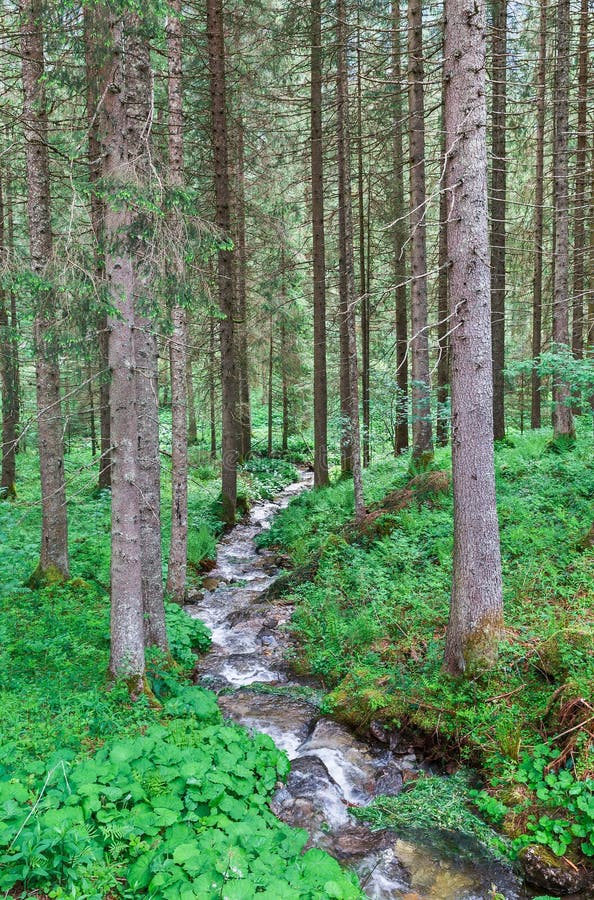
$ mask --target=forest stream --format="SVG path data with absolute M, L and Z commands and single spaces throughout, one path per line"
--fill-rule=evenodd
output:
M 200 662 L 197 680 L 219 693 L 219 703 L 225 715 L 251 730 L 268 734 L 291 759 L 291 772 L 286 784 L 277 791 L 271 808 L 285 822 L 308 830 L 311 845 L 320 847 L 357 871 L 368 898 L 414 900 L 486 900 L 495 889 L 508 900 L 516 900 L 528 896 L 509 869 L 483 857 L 479 849 L 466 847 L 453 835 L 432 834 L 403 839 L 388 831 L 373 831 L 350 816 L 348 807 L 368 804 L 375 796 L 397 794 L 415 773 L 426 767 L 410 747 L 363 742 L 345 726 L 320 713 L 315 704 L 298 698 L 302 686 L 285 660 L 289 639 L 285 626 L 292 614 L 291 606 L 261 598 L 277 575 L 273 553 L 257 549 L 254 538 L 295 495 L 311 486 L 312 474 L 303 472 L 300 482 L 288 486 L 276 499 L 255 504 L 248 517 L 225 536 L 218 545 L 217 565 L 205 581 L 205 590 L 186 611 L 204 621 L 212 631 L 212 650 Z M 279 692 L 262 692 L 262 685 L 279 687 Z

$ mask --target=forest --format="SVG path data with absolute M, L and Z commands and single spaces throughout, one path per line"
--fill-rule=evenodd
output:
M 0 4 L 0 381 L 1 394 L 0 569 L 0 894 L 42 900 L 321 900 L 538 900 L 594 898 L 594 11 L 591 0 L 251 0 L 3 0 Z

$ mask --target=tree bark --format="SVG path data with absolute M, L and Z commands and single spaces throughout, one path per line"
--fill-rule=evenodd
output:
M 187 370 L 188 366 L 187 349 L 188 340 L 186 311 L 183 300 L 176 296 L 173 301 L 172 316 L 172 334 L 169 342 L 172 402 L 171 534 L 166 589 L 173 601 L 181 605 L 186 597 L 188 518 L 188 475 Z M 181 0 L 172 0 L 167 26 L 168 58 L 168 87 L 169 187 L 174 193 L 184 186 L 182 63 Z M 174 203 L 170 224 L 172 240 L 170 271 L 174 291 L 183 291 L 186 279 L 184 256 L 184 237 L 183 220 Z
M 35 308 L 33 325 L 36 359 L 37 416 L 41 482 L 42 526 L 40 563 L 30 583 L 66 579 L 69 573 L 68 536 L 58 350 L 53 317 L 55 298 L 50 282 L 53 247 L 51 224 L 51 202 L 48 148 L 48 127 L 44 71 L 44 45 L 41 0 L 21 0 L 21 48 L 24 103 L 22 117 L 24 129 L 28 193 L 27 200 L 31 268 L 35 281 Z
M 273 355 L 274 345 L 273 316 L 270 312 L 269 323 L 269 340 L 268 363 L 267 398 L 267 454 L 268 458 L 272 458 L 273 446 L 273 366 L 274 357 Z
M 88 173 L 90 189 L 90 214 L 93 239 L 95 292 L 99 295 L 105 276 L 103 221 L 104 217 L 104 202 L 100 194 L 99 186 L 102 164 L 99 130 L 100 112 L 97 86 L 104 83 L 105 74 L 102 70 L 105 64 L 105 37 L 104 16 L 98 14 L 98 6 L 85 4 L 83 8 L 85 69 L 88 140 Z M 109 488 L 111 483 L 111 455 L 108 363 L 108 334 L 107 317 L 101 314 L 98 333 L 99 359 L 100 370 L 99 383 L 100 456 L 99 461 L 98 484 L 99 489 Z
M 505 355 L 506 228 L 506 184 L 507 176 L 506 153 L 506 113 L 507 95 L 506 91 L 507 59 L 507 0 L 493 0 L 492 7 L 493 16 L 492 31 L 492 109 L 491 114 L 492 130 L 491 206 L 491 319 L 493 358 L 493 388 L 494 440 L 502 440 L 505 436 L 504 381 Z
M 449 339 L 450 323 L 448 312 L 448 262 L 447 239 L 448 197 L 445 186 L 446 147 L 445 136 L 445 98 L 446 84 L 445 79 L 446 61 L 444 58 L 442 75 L 441 118 L 442 137 L 441 146 L 438 257 L 438 322 L 437 326 L 438 346 L 437 377 L 437 407 L 436 440 L 438 446 L 447 446 L 450 433 L 448 407 L 450 375 L 450 343 Z
M 217 452 L 216 429 L 216 348 L 214 320 L 210 316 L 209 329 L 209 403 L 210 425 L 210 456 L 212 460 L 216 460 Z
M 242 462 L 251 455 L 251 409 L 249 375 L 247 293 L 246 278 L 247 259 L 245 221 L 244 124 L 241 109 L 242 98 L 240 96 L 236 127 L 236 150 L 234 189 L 235 199 L 235 230 L 236 262 L 235 267 L 237 299 L 237 349 L 239 392 L 239 455 Z
M 555 131 L 553 161 L 554 175 L 554 215 L 555 227 L 554 250 L 553 342 L 558 350 L 569 346 L 569 306 L 568 285 L 569 263 L 569 221 L 568 170 L 569 151 L 568 140 L 570 44 L 570 0 L 558 0 L 556 22 L 556 55 L 554 92 L 555 102 Z M 555 440 L 573 440 L 575 433 L 572 410 L 569 403 L 570 387 L 559 373 L 553 377 L 553 425 Z
M 589 68 L 588 23 L 589 15 L 588 0 L 582 0 L 580 15 L 578 61 L 578 105 L 574 218 L 573 265 L 573 291 L 572 352 L 576 359 L 583 359 L 584 339 L 585 254 L 586 250 L 587 186 L 588 121 L 588 82 Z
M 502 575 L 495 491 L 493 436 L 493 407 L 488 220 L 485 81 L 486 31 L 484 0 L 446 0 L 445 52 L 446 68 L 446 185 L 450 207 L 447 230 L 450 271 L 452 375 L 452 460 L 454 503 L 454 547 L 452 593 L 445 652 L 445 668 L 454 675 L 468 674 L 489 664 L 495 657 L 503 626 Z
M 364 467 L 369 466 L 370 460 L 370 299 L 367 287 L 366 254 L 366 235 L 363 158 L 362 95 L 362 78 L 359 13 L 357 19 L 357 183 L 359 247 L 359 291 L 361 310 L 361 380 L 363 423 L 362 446 Z
M 2 385 L 2 434 L 1 443 L 2 461 L 0 485 L 2 489 L 0 499 L 14 499 L 16 495 L 16 449 L 18 440 L 17 429 L 18 389 L 17 375 L 18 367 L 18 350 L 16 334 L 10 319 L 7 292 L 4 286 L 0 286 L 0 373 Z M 4 182 L 0 171 L 0 268 L 3 272 L 8 265 L 9 253 L 5 224 Z
M 355 519 L 361 520 L 365 513 L 362 478 L 360 439 L 355 306 L 356 298 L 354 264 L 352 208 L 351 188 L 349 123 L 347 14 L 345 0 L 337 0 L 337 48 L 338 60 L 337 83 L 337 117 L 339 233 L 341 280 L 341 326 L 346 338 L 346 358 L 343 362 L 348 380 L 345 399 L 349 399 L 345 411 L 347 417 L 343 434 L 343 443 L 348 450 L 347 458 L 350 462 L 354 488 Z
M 328 486 L 327 419 L 326 325 L 324 198 L 323 183 L 322 96 L 321 0 L 311 0 L 311 86 L 310 111 L 312 216 L 313 244 L 313 369 L 314 459 L 314 483 L 316 487 Z
M 106 278 L 115 312 L 109 319 L 109 363 L 111 374 L 110 396 L 112 456 L 111 603 L 111 642 L 110 671 L 113 677 L 127 677 L 133 691 L 139 690 L 144 674 L 144 616 L 142 578 L 143 573 L 138 452 L 139 424 L 137 401 L 136 350 L 134 337 L 135 321 L 135 273 L 131 246 L 128 237 L 133 226 L 133 213 L 127 205 L 107 201 L 104 218 Z M 114 13 L 109 16 L 110 57 L 104 95 L 102 123 L 103 174 L 113 196 L 125 187 L 130 177 L 130 156 L 127 105 L 128 94 L 126 82 L 128 55 L 128 33 L 131 14 L 126 15 L 126 21 Z
M 218 253 L 218 278 L 219 300 L 223 318 L 220 324 L 221 346 L 222 418 L 222 520 L 228 525 L 235 523 L 237 496 L 237 468 L 238 388 L 235 354 L 234 323 L 235 308 L 233 262 L 231 251 L 222 246 Z M 216 223 L 222 240 L 227 240 L 230 235 L 229 178 L 227 127 L 226 113 L 225 60 L 222 0 L 207 0 L 207 28 L 212 124 L 212 135 L 216 205 Z
M 431 395 L 427 312 L 427 294 L 425 158 L 424 81 L 422 7 L 421 0 L 408 0 L 408 58 L 410 170 L 411 283 L 411 359 L 412 435 L 413 439 L 412 458 L 414 466 L 425 468 L 433 459 L 433 444 L 430 399 Z
M 543 274 L 543 216 L 544 194 L 544 149 L 545 125 L 546 67 L 547 0 L 540 0 L 539 31 L 539 45 L 536 106 L 537 110 L 535 193 L 533 303 L 532 304 L 532 351 L 533 365 L 531 375 L 531 428 L 536 429 L 541 428 L 541 379 L 536 367 L 540 357 L 542 340 L 542 296 Z
M 393 111 L 394 109 L 392 153 L 393 187 L 393 254 L 395 289 L 396 370 L 397 396 L 397 405 L 395 435 L 395 456 L 406 451 L 409 445 L 408 436 L 408 314 L 406 276 L 406 228 L 404 196 L 403 137 L 403 121 L 401 43 L 399 2 L 395 0 L 392 4 L 392 47 Z

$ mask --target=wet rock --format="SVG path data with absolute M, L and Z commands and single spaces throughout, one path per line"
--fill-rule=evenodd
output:
M 223 579 L 221 577 L 213 576 L 206 576 L 202 581 L 202 586 L 205 591 L 212 591 L 216 589 Z
M 235 694 L 219 698 L 219 704 L 224 713 L 240 724 L 255 731 L 261 731 L 269 735 L 279 747 L 287 752 L 290 758 L 294 758 L 299 748 L 312 730 L 319 715 L 318 711 L 310 704 L 304 701 L 294 700 L 278 694 L 262 694 L 246 691 L 242 691 Z
M 377 740 L 383 743 L 388 743 L 390 739 L 390 736 L 384 724 L 374 719 L 369 726 L 369 734 Z
M 189 605 L 194 605 L 200 603 L 204 597 L 204 592 L 196 588 L 190 588 L 187 593 L 186 598 L 186 603 Z
M 386 849 L 395 841 L 390 832 L 384 831 L 373 832 L 361 825 L 353 824 L 342 829 L 333 837 L 332 842 L 333 854 L 343 861 L 359 859 L 372 853 Z
M 330 838 L 327 832 L 347 825 L 351 822 L 343 794 L 338 784 L 334 781 L 323 762 L 316 756 L 298 758 L 294 761 L 286 784 L 275 796 L 271 804 L 272 811 L 281 819 L 288 824 L 307 828 L 310 833 L 312 843 L 325 845 Z
M 528 882 L 545 891 L 569 895 L 577 894 L 582 891 L 594 886 L 594 874 L 584 869 L 571 866 L 562 858 L 557 857 L 544 847 L 532 844 L 521 852 L 519 858 Z
M 380 775 L 376 783 L 374 792 L 378 795 L 395 796 L 401 792 L 403 787 L 403 773 L 395 765 Z

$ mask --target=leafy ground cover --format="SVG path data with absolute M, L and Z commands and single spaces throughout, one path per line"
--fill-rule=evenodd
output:
M 71 497 L 76 492 L 70 511 L 72 581 L 35 591 L 22 586 L 38 557 L 38 487 L 33 456 L 19 457 L 19 498 L 0 507 L 3 552 L 0 565 L 0 890 L 3 896 L 97 900 L 146 896 L 166 900 L 262 898 L 360 898 L 357 879 L 320 850 L 303 851 L 308 834 L 281 824 L 268 809 L 269 798 L 290 767 L 286 756 L 265 736 L 250 737 L 244 729 L 224 722 L 212 693 L 188 683 L 196 652 L 207 650 L 211 639 L 205 626 L 172 604 L 167 606 L 167 625 L 174 665 L 155 652 L 149 654 L 149 682 L 153 695 L 131 702 L 124 685 L 106 683 L 109 648 L 109 604 L 106 590 L 109 556 L 109 495 L 94 491 L 94 473 L 80 469 L 85 450 L 74 450 L 68 457 Z M 215 553 L 217 488 L 216 473 L 208 462 L 194 458 L 191 475 L 191 533 L 198 532 L 190 551 L 196 564 Z M 242 489 L 249 500 L 271 495 L 296 476 L 294 467 L 284 460 L 253 460 L 241 472 Z M 164 477 L 164 512 L 169 487 Z
M 387 728 L 408 728 L 427 737 L 445 754 L 482 769 L 486 787 L 465 798 L 509 836 L 514 854 L 528 843 L 539 843 L 557 854 L 579 860 L 594 857 L 594 553 L 585 538 L 594 519 L 594 468 L 589 435 L 583 434 L 573 452 L 553 453 L 544 432 L 515 437 L 496 452 L 499 518 L 501 525 L 507 632 L 496 668 L 468 681 L 445 677 L 442 664 L 451 575 L 452 501 L 450 492 L 415 498 L 400 509 L 382 507 L 382 499 L 409 484 L 408 460 L 382 461 L 366 472 L 365 491 L 373 528 L 356 533 L 352 524 L 352 487 L 346 482 L 297 498 L 275 521 L 263 541 L 289 553 L 297 567 L 317 558 L 316 576 L 290 590 L 296 605 L 293 625 L 298 642 L 296 666 L 323 679 L 328 688 L 326 707 L 357 728 L 380 722 Z M 402 811 L 381 801 L 370 814 L 383 823 L 398 824 Z M 447 451 L 437 451 L 435 469 L 448 470 L 450 463 Z M 419 810 L 427 801 L 427 785 L 415 785 Z

